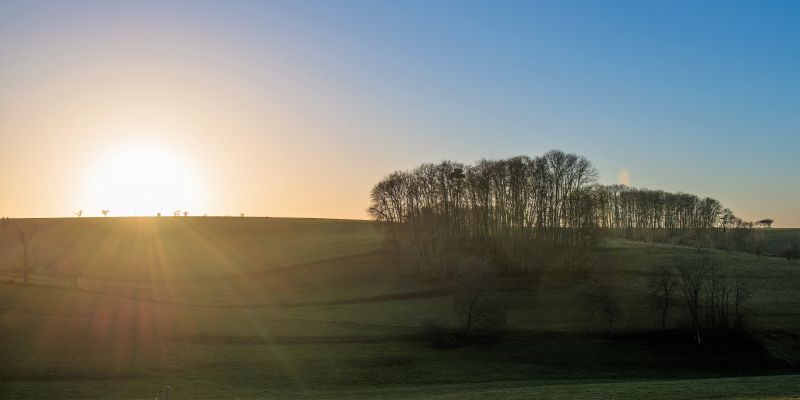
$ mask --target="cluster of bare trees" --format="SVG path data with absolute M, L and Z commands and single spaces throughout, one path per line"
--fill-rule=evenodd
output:
M 593 189 L 599 213 L 597 220 L 599 226 L 629 239 L 665 243 L 759 252 L 763 242 L 755 233 L 754 228 L 771 226 L 773 220 L 765 219 L 755 223 L 745 221 L 735 216 L 731 210 L 722 206 L 719 201 L 711 198 L 702 198 L 688 193 L 672 193 L 656 190 L 631 188 L 623 185 L 597 186 Z
M 747 305 L 750 293 L 744 280 L 726 275 L 710 257 L 706 256 L 698 263 L 682 264 L 677 267 L 657 267 L 651 272 L 649 285 L 655 300 L 655 305 L 661 315 L 661 331 L 667 330 L 668 314 L 677 297 L 678 303 L 684 305 L 694 339 L 699 346 L 708 340 L 719 345 L 724 345 L 732 333 L 742 334 L 745 330 L 745 320 L 749 311 Z
M 491 256 L 504 269 L 528 269 L 537 248 L 568 248 L 592 242 L 597 226 L 593 218 L 592 184 L 597 180 L 597 171 L 586 158 L 558 151 L 551 151 L 540 157 L 518 157 L 502 160 L 482 160 L 471 166 L 448 161 L 437 164 L 425 164 L 413 170 L 395 172 L 380 181 L 372 190 L 369 212 L 374 219 L 384 224 L 391 240 L 409 247 L 421 272 L 438 275 L 451 273 L 460 249 L 465 247 L 483 252 L 482 256 Z
M 688 194 L 629 188 L 621 185 L 603 186 L 596 183 L 598 175 L 594 166 L 584 157 L 555 150 L 538 157 L 522 156 L 500 160 L 481 160 L 472 165 L 446 161 L 436 164 L 424 164 L 410 171 L 395 171 L 376 184 L 371 193 L 370 215 L 384 227 L 390 240 L 409 249 L 421 273 L 439 276 L 450 274 L 464 249 L 490 259 L 502 270 L 529 270 L 545 253 L 592 247 L 605 232 L 621 234 L 628 238 L 657 242 L 706 246 L 745 248 L 753 224 L 744 222 L 715 200 Z
M 9 276 L 12 280 L 21 279 L 23 285 L 28 285 L 33 275 L 44 275 L 66 279 L 75 289 L 79 288 L 79 281 L 86 267 L 86 262 L 76 250 L 76 246 L 72 243 L 65 243 L 60 250 L 50 249 L 46 250 L 37 244 L 39 228 L 35 225 L 15 225 L 13 229 L 13 236 L 20 247 L 21 252 L 19 263 L 5 266 L 0 271 L 2 273 Z M 0 220 L 0 239 L 2 239 L 5 228 L 4 224 Z

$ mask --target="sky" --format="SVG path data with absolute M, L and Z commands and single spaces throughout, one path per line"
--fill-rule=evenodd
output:
M 553 148 L 584 155 L 597 166 L 602 181 L 714 197 L 745 219 L 775 218 L 775 226 L 800 227 L 800 1 L 379 1 L 213 1 L 49 2 L 0 0 L 0 215 L 15 217 L 60 217 L 82 210 L 90 217 L 108 208 L 111 215 L 149 215 L 187 209 L 191 214 L 355 218 L 366 218 L 370 187 L 389 172 L 447 159 L 470 163 L 480 159 L 542 154 Z

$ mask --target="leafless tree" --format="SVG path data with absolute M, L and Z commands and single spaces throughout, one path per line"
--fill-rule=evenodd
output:
M 7 217 L 0 217 L 0 249 L 3 249 L 2 244 L 6 236 L 7 226 Z M 4 263 L 5 258 L 0 255 L 0 274 L 6 270 Z
M 786 244 L 779 252 L 779 256 L 786 257 L 788 263 L 792 261 L 790 260 L 794 257 L 795 258 L 800 257 L 800 247 L 796 244 Z
M 584 303 L 591 316 L 600 315 L 606 320 L 609 337 L 614 335 L 614 325 L 622 315 L 623 311 L 621 304 L 608 282 L 600 281 L 594 283 L 584 298 Z
M 188 211 L 183 211 L 183 216 L 186 217 L 190 214 L 189 213 Z
M 710 260 L 706 256 L 699 265 L 686 264 L 680 265 L 677 269 L 677 282 L 688 312 L 691 323 L 691 329 L 695 340 L 698 345 L 702 345 L 701 322 L 701 309 L 703 292 L 707 283 Z
M 388 241 L 411 254 L 420 274 L 442 277 L 453 273 L 455 262 L 465 245 L 479 256 L 496 258 L 498 269 L 505 272 L 526 271 L 537 267 L 535 256 L 543 251 L 558 250 L 565 254 L 594 246 L 602 234 L 621 234 L 624 238 L 649 242 L 744 250 L 749 249 L 754 225 L 738 218 L 717 200 L 684 193 L 670 193 L 658 190 L 640 189 L 619 185 L 606 186 L 596 184 L 597 170 L 583 157 L 555 150 L 534 158 L 522 156 L 501 160 L 481 160 L 472 165 L 449 161 L 433 164 L 423 164 L 409 171 L 394 171 L 373 186 L 368 212 L 383 230 Z
M 750 243 L 750 250 L 760 257 L 762 253 L 767 242 L 765 232 L 762 230 L 758 229 L 750 235 L 749 241 Z
M 81 218 L 83 213 L 83 210 L 78 210 L 78 211 L 74 213 L 78 218 Z
M 666 327 L 668 318 L 668 314 L 672 303 L 673 296 L 678 284 L 676 275 L 672 267 L 662 266 L 656 267 L 651 271 L 648 286 L 654 298 L 654 304 L 660 313 L 662 333 L 666 331 Z
M 15 226 L 15 235 L 23 251 L 21 268 L 22 272 L 23 282 L 26 286 L 29 282 L 29 275 L 32 274 L 35 267 L 36 266 L 34 260 L 32 259 L 33 255 L 32 242 L 37 234 L 37 229 L 34 225 L 26 229 L 20 226 Z
M 68 243 L 63 246 L 61 254 L 58 261 L 58 274 L 69 280 L 75 289 L 79 289 L 79 280 L 83 275 L 85 265 L 82 259 L 77 252 L 75 245 L 72 243 Z
M 106 209 L 100 211 L 104 217 L 108 217 L 107 216 L 110 212 L 110 210 Z
M 176 210 L 172 212 L 174 217 L 179 217 L 181 214 L 181 210 Z
M 484 261 L 473 259 L 465 262 L 466 264 L 460 277 L 454 301 L 454 307 L 462 322 L 462 334 L 468 337 L 472 335 L 475 330 L 497 331 L 505 326 L 506 306 L 491 294 L 491 273 Z
M 751 297 L 751 292 L 749 287 L 745 281 L 740 278 L 736 278 L 734 282 L 734 303 L 735 323 L 737 330 L 740 334 L 745 331 L 747 315 L 751 313 L 752 311 L 748 305 L 748 303 Z
M 731 326 L 730 306 L 733 289 L 731 282 L 728 278 L 715 263 L 710 263 L 707 269 L 707 282 L 704 287 L 705 301 L 703 305 L 705 311 L 706 329 L 721 347 L 724 344 Z

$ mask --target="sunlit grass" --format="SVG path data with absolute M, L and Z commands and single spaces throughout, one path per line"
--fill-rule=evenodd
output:
M 790 395 L 797 386 L 796 377 L 773 377 L 729 382 L 735 390 L 709 380 L 670 384 L 675 378 L 705 378 L 772 373 L 755 365 L 752 370 L 688 364 L 681 354 L 649 347 L 644 343 L 606 340 L 603 321 L 588 315 L 579 302 L 591 274 L 610 273 L 620 278 L 614 289 L 625 298 L 625 317 L 618 330 L 623 333 L 657 328 L 659 321 L 648 304 L 645 282 L 648 267 L 662 263 L 690 262 L 698 257 L 696 249 L 609 241 L 598 254 L 596 261 L 580 269 L 548 272 L 539 286 L 516 282 L 501 294 L 511 303 L 509 328 L 524 335 L 494 346 L 442 351 L 414 339 L 421 325 L 431 318 L 455 326 L 448 282 L 420 282 L 396 254 L 386 249 L 369 222 L 312 220 L 180 218 L 99 220 L 42 221 L 41 244 L 77 239 L 90 264 L 76 291 L 66 279 L 36 275 L 30 287 L 0 284 L 0 352 L 5 356 L 0 371 L 0 389 L 14 397 L 145 397 L 168 384 L 185 398 L 259 397 L 269 393 L 305 393 L 304 397 L 423 398 L 430 396 L 469 398 L 477 388 L 465 382 L 482 382 L 480 391 L 488 398 L 578 398 L 586 393 L 608 393 L 623 398 L 660 397 L 688 398 L 693 382 L 702 396 Z M 753 277 L 753 324 L 760 329 L 790 331 L 800 329 L 796 298 L 800 298 L 800 265 L 781 259 L 721 251 L 715 255 L 727 271 Z M 670 323 L 678 327 L 683 322 L 677 310 Z M 572 335 L 594 335 L 590 341 Z M 374 388 L 378 384 L 398 390 Z

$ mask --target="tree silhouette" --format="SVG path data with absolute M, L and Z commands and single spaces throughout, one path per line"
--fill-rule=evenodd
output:
M 676 272 L 677 284 L 687 309 L 690 318 L 691 326 L 695 341 L 698 345 L 702 345 L 701 325 L 700 314 L 702 310 L 702 297 L 705 292 L 711 266 L 711 262 L 708 257 L 704 257 L 699 265 L 682 265 L 677 268 Z
M 467 337 L 471 336 L 476 329 L 491 331 L 497 331 L 504 328 L 506 320 L 506 308 L 504 304 L 492 296 L 491 290 L 491 271 L 488 266 L 483 260 L 471 259 L 463 263 L 462 272 L 459 277 L 454 300 L 454 308 L 461 322 L 461 333 Z
M 408 251 L 420 274 L 442 277 L 455 271 L 459 254 L 465 250 L 481 256 L 503 260 L 499 268 L 507 272 L 529 270 L 536 267 L 538 256 L 546 252 L 559 252 L 565 257 L 579 250 L 593 247 L 603 235 L 621 236 L 626 239 L 691 246 L 753 251 L 754 224 L 740 219 L 715 199 L 684 193 L 675 193 L 617 185 L 601 185 L 596 183 L 598 175 L 594 166 L 584 157 L 554 150 L 539 157 L 520 156 L 501 160 L 481 160 L 471 165 L 448 161 L 435 164 L 423 164 L 409 171 L 396 171 L 386 176 L 373 187 L 368 212 L 381 228 L 389 242 Z
M 104 217 L 108 217 L 107 216 L 110 212 L 110 210 L 106 209 L 100 211 Z
M 80 259 L 73 243 L 68 243 L 63 246 L 63 250 L 58 265 L 58 273 L 69 280 L 75 289 L 79 289 L 79 279 L 83 276 L 84 262 Z
M 29 275 L 32 273 L 35 266 L 32 262 L 31 257 L 31 244 L 37 233 L 37 230 L 35 226 L 27 229 L 17 226 L 14 233 L 20 244 L 23 250 L 22 263 L 22 270 L 23 282 L 26 286 L 29 282 Z
M 763 219 L 756 222 L 759 225 L 767 228 L 771 228 L 771 227 L 774 222 L 774 220 L 770 218 L 765 218 L 767 219 Z
M 592 316 L 599 314 L 605 319 L 607 326 L 609 336 L 613 336 L 615 323 L 621 317 L 623 310 L 618 298 L 612 289 L 608 282 L 598 281 L 593 286 L 590 291 L 586 295 L 584 299 L 585 306 L 589 311 Z
M 84 210 L 78 210 L 78 211 L 74 213 L 78 218 L 82 217 L 83 211 Z
M 780 249 L 778 255 L 782 257 L 786 257 L 788 263 L 793 257 L 795 258 L 800 257 L 800 245 L 796 244 L 787 244 L 782 248 Z
M 677 288 L 677 278 L 674 271 L 671 267 L 663 266 L 657 266 L 651 272 L 650 277 L 648 282 L 648 286 L 655 299 L 654 305 L 660 313 L 662 334 L 666 330 L 668 315 L 672 302 L 673 293 Z

